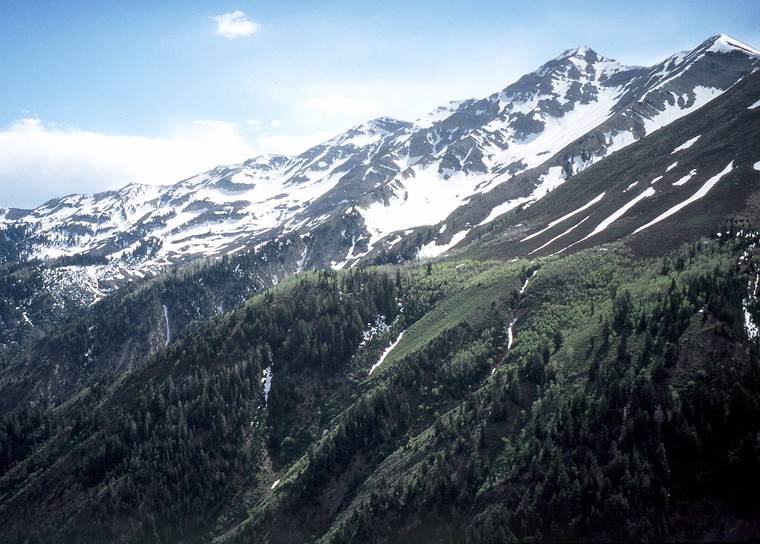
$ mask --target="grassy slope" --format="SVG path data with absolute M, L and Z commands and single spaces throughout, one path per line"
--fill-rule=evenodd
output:
M 467 281 L 460 291 L 447 298 L 404 331 L 404 337 L 387 356 L 383 364 L 378 370 L 378 374 L 385 370 L 408 355 L 418 350 L 443 332 L 470 318 L 476 313 L 483 310 L 506 293 L 510 293 L 520 287 L 519 274 L 526 263 L 522 261 L 493 267 L 475 276 Z M 460 264 L 448 264 L 455 267 Z
M 257 541 L 265 534 L 272 543 L 318 539 L 337 542 L 369 523 L 377 541 L 393 537 L 411 540 L 464 539 L 467 531 L 478 531 L 483 517 L 509 499 L 532 476 L 515 472 L 515 463 L 530 452 L 516 446 L 537 421 L 561 426 L 561 401 L 584 393 L 591 366 L 610 364 L 619 334 L 612 332 L 609 347 L 602 350 L 604 321 L 613 322 L 616 300 L 627 290 L 630 294 L 633 320 L 642 312 L 654 311 L 674 279 L 678 287 L 703 274 L 734 269 L 737 258 L 730 246 L 711 242 L 681 262 L 634 258 L 624 245 L 583 251 L 576 254 L 513 263 L 453 261 L 434 264 L 428 274 L 425 266 L 400 268 L 409 325 L 403 313 L 382 337 L 356 353 L 344 373 L 328 377 L 293 368 L 293 380 L 318 381 L 325 398 L 302 392 L 321 414 L 292 411 L 290 418 L 275 423 L 291 428 L 311 429 L 311 444 L 289 458 L 266 453 L 267 434 L 255 436 L 263 453 L 255 466 L 208 515 L 217 520 L 209 530 L 223 541 Z M 216 320 L 179 343 L 146 367 L 134 370 L 97 392 L 89 388 L 55 411 L 61 415 L 96 409 L 113 422 L 142 410 L 140 396 L 148 384 L 181 383 L 194 372 L 187 362 L 200 338 L 220 343 L 207 372 L 229 369 L 251 347 L 234 340 L 237 328 L 270 303 L 297 305 L 304 282 L 319 290 L 320 273 L 307 273 L 281 283 L 270 292 L 256 295 L 238 310 Z M 81 434 L 65 429 L 36 446 L 33 454 L 0 479 L 0 516 L 25 511 L 26 519 L 50 530 L 52 521 L 70 515 L 68 504 L 90 508 L 100 497 L 77 484 L 82 472 L 71 459 L 86 458 L 99 446 L 99 431 Z M 683 341 L 692 354 L 713 353 L 722 342 L 696 320 L 684 333 Z M 680 362 L 669 375 L 669 384 L 687 394 L 691 377 L 708 363 L 694 354 Z M 442 503 L 425 495 L 431 482 L 441 486 L 454 485 L 460 494 L 449 517 L 441 514 Z M 403 327 L 408 331 L 377 373 L 365 380 L 368 368 Z M 378 508 L 376 502 L 390 489 L 409 497 L 415 506 Z M 631 334 L 627 347 L 632 361 L 641 356 L 646 335 Z M 515 344 L 505 355 L 505 327 L 516 315 Z M 531 376 L 534 358 L 548 351 L 548 362 L 541 363 L 543 378 L 536 383 Z M 528 266 L 539 268 L 523 296 L 517 295 Z M 747 348 L 735 337 L 732 357 L 741 366 Z M 28 506 L 43 503 L 50 505 L 45 515 Z M 720 319 L 711 317 L 709 330 L 721 331 Z M 563 334 L 560 349 L 552 347 L 557 330 Z M 393 266 L 375 270 L 393 277 Z M 734 515 L 723 500 L 714 503 Z M 323 461 L 336 470 L 318 468 Z M 484 446 L 472 449 L 479 440 Z
M 493 377 L 486 379 L 473 398 L 487 404 L 501 387 L 524 371 L 529 357 L 550 341 L 555 330 L 562 330 L 563 346 L 551 354 L 547 368 L 555 385 L 545 390 L 543 395 L 584 390 L 590 361 L 588 354 L 592 337 L 598 350 L 602 343 L 602 322 L 613 320 L 613 302 L 622 291 L 629 291 L 636 312 L 653 311 L 663 293 L 667 293 L 674 278 L 678 286 L 701 273 L 732 269 L 736 257 L 711 245 L 709 250 L 695 254 L 684 270 L 663 273 L 660 259 L 644 262 L 633 260 L 623 246 L 613 251 L 588 250 L 575 255 L 545 260 L 516 309 L 523 316 L 516 327 L 516 341 L 512 351 Z M 356 514 L 364 515 L 378 492 L 413 486 L 449 468 L 434 461 L 453 445 L 440 437 L 435 426 L 450 427 L 456 418 L 467 412 L 464 404 L 451 404 L 442 412 L 445 403 L 440 403 L 432 418 L 419 418 L 425 423 L 416 430 L 411 429 L 383 456 L 374 460 L 375 468 L 364 474 L 360 487 L 343 499 L 345 505 L 323 538 L 325 542 L 338 541 L 358 525 Z M 525 421 L 514 415 L 507 418 L 507 427 L 488 425 L 488 454 L 490 469 L 468 505 L 461 506 L 473 518 L 500 501 L 510 483 L 508 453 L 499 446 L 509 436 L 517 437 Z M 416 505 L 414 511 L 429 511 L 432 517 L 429 526 L 423 516 L 395 513 L 388 518 L 378 513 L 369 517 L 374 527 L 371 540 L 380 541 L 394 533 L 405 535 L 400 541 L 428 538 L 432 541 L 463 538 L 466 519 L 452 521 L 438 517 L 438 507 L 434 501 Z M 288 492 L 309 471 L 309 462 L 303 457 L 288 475 L 281 488 L 255 510 L 249 524 L 257 528 L 233 534 L 254 535 L 265 526 L 282 531 L 294 530 L 276 521 L 278 510 L 288 511 Z M 523 404 L 537 414 L 543 403 L 551 402 L 551 396 L 537 403 L 529 383 L 522 382 L 517 388 Z M 385 383 L 399 387 L 393 376 L 401 372 L 405 361 L 399 352 L 395 365 L 388 365 L 382 376 Z M 437 325 L 425 326 L 424 318 L 416 324 L 418 331 L 413 338 L 434 339 L 440 332 Z M 645 338 L 639 333 L 630 339 L 629 350 L 632 360 L 640 356 Z M 688 363 L 686 358 L 672 373 L 673 386 L 678 386 L 682 370 Z M 715 341 L 698 326 L 696 332 L 702 342 L 712 345 Z M 408 344 L 405 357 L 424 344 L 415 342 Z M 684 343 L 695 335 L 694 325 L 685 332 Z M 603 361 L 615 354 L 611 347 L 601 354 Z M 444 301 L 434 312 L 452 308 Z M 491 300 L 497 303 L 500 298 L 495 290 Z M 487 305 L 488 297 L 483 296 L 478 303 Z M 518 286 L 513 277 L 509 289 Z M 459 301 L 460 293 L 448 300 Z M 468 316 L 467 310 L 458 316 Z M 436 527 L 444 529 L 439 535 Z

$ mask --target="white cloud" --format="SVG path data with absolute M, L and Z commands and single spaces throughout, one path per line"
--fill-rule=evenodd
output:
M 260 28 L 259 24 L 249 19 L 244 12 L 238 10 L 211 18 L 217 22 L 216 34 L 228 38 L 232 38 L 249 36 L 253 34 Z
M 284 124 L 283 121 L 279 120 L 280 119 L 276 119 L 271 121 L 270 126 L 271 128 L 275 129 L 280 127 Z
M 76 192 L 93 192 L 116 188 L 130 182 L 157 184 L 172 183 L 218 165 L 240 162 L 255 155 L 255 150 L 240 133 L 237 124 L 220 121 L 200 120 L 179 128 L 166 137 L 156 138 L 98 133 L 74 128 L 61 128 L 45 125 L 39 119 L 26 118 L 16 122 L 0 133 L 0 206 L 29 207 L 38 205 L 50 198 Z
M 328 92 L 320 95 L 311 97 L 306 100 L 304 104 L 306 108 L 325 116 L 351 115 L 368 116 L 375 115 L 380 109 L 376 100 L 373 97 L 363 96 L 359 93 L 353 94 L 345 94 L 339 91 L 332 93 Z M 364 92 L 365 95 L 369 93 Z

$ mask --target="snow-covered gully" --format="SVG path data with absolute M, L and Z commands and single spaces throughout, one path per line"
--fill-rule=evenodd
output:
M 690 197 L 684 201 L 674 206 L 644 225 L 636 229 L 633 233 L 637 233 L 671 216 L 690 204 L 704 197 L 720 180 L 720 179 L 733 170 L 734 161 L 731 161 L 722 171 L 709 179 Z
M 756 323 L 753 320 L 749 310 L 749 304 L 751 300 L 755 300 L 757 295 L 758 283 L 760 279 L 760 274 L 756 274 L 754 281 L 754 286 L 751 277 L 749 283 L 749 293 L 747 298 L 743 302 L 743 309 L 745 325 L 745 329 L 749 338 L 753 339 L 757 338 L 760 333 L 760 329 Z
M 389 354 L 396 346 L 401 340 L 405 332 L 406 331 L 402 331 L 399 335 L 397 339 L 389 346 L 386 349 L 381 356 L 377 363 L 372 366 L 369 371 L 369 375 L 371 375 L 384 361 Z
M 519 292 L 520 295 L 524 294 L 528 286 L 530 281 L 537 272 L 537 270 L 534 270 L 526 279 L 524 283 Z
M 265 399 L 265 404 L 268 403 L 268 396 L 271 389 L 272 378 L 273 376 L 272 369 L 271 365 L 264 370 L 262 379 L 264 399 Z
M 508 325 L 507 330 L 507 346 L 503 356 L 500 360 L 497 360 L 497 363 L 492 370 L 491 373 L 493 375 L 501 360 L 506 357 L 514 342 L 514 326 L 517 320 L 517 317 L 514 317 Z M 527 277 L 523 285 L 519 291 L 520 296 L 524 294 L 528 286 L 530 281 L 537 272 L 539 270 L 535 270 L 534 272 Z
M 167 306 L 164 303 L 162 306 L 165 323 L 166 336 L 165 339 L 165 347 L 169 345 L 171 340 L 170 333 L 170 328 L 168 312 Z
M 525 242 L 542 234 L 553 227 L 565 221 L 566 220 L 598 203 L 607 194 L 603 192 L 582 206 L 563 216 L 551 222 L 544 228 L 535 233 L 528 236 L 522 239 L 521 242 Z
M 559 239 L 569 234 L 592 216 L 588 215 L 583 219 L 566 230 L 535 249 L 528 253 L 529 256 L 547 247 Z

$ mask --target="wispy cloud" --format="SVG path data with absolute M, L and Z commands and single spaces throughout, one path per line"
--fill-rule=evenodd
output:
M 109 134 L 47 124 L 36 118 L 23 118 L 0 130 L 0 207 L 34 207 L 52 198 L 73 193 L 90 193 L 119 188 L 131 182 L 154 184 L 170 184 L 220 165 L 238 163 L 262 153 L 295 155 L 336 135 L 330 132 L 282 133 L 277 129 L 283 122 L 270 121 L 268 130 L 260 121 L 251 120 L 242 125 L 218 120 L 196 120 L 178 127 L 165 137 L 150 137 Z
M 347 114 L 351 115 L 370 116 L 377 113 L 380 109 L 378 103 L 372 97 L 362 96 L 358 94 L 350 94 L 339 91 L 333 94 L 324 93 L 318 96 L 312 96 L 305 101 L 305 107 L 326 116 L 330 117 Z
M 129 182 L 156 184 L 172 183 L 219 165 L 240 162 L 254 155 L 256 150 L 244 137 L 236 124 L 213 120 L 198 120 L 178 128 L 167 137 L 155 138 L 101 133 L 72 128 L 60 128 L 47 125 L 34 117 L 18 120 L 0 133 L 0 206 L 33 207 L 53 197 L 76 192 L 88 193 L 117 188 Z
M 232 38 L 243 37 L 252 35 L 259 30 L 260 26 L 258 23 L 249 19 L 244 12 L 237 10 L 232 12 L 212 17 L 212 19 L 216 21 L 217 25 L 216 34 L 226 38 Z

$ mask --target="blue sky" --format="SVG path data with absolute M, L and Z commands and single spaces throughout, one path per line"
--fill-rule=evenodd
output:
M 567 48 L 588 44 L 600 53 L 630 64 L 651 64 L 678 50 L 691 48 L 710 35 L 723 32 L 760 47 L 760 1 L 707 1 L 574 2 L 524 1 L 395 1 L 376 2 L 322 1 L 199 1 L 125 2 L 0 0 L 0 70 L 4 75 L 0 95 L 0 206 L 32 206 L 58 194 L 114 188 L 131 181 L 169 183 L 218 163 L 233 162 L 261 152 L 293 153 L 366 119 L 385 114 L 411 120 L 449 100 L 490 94 Z

